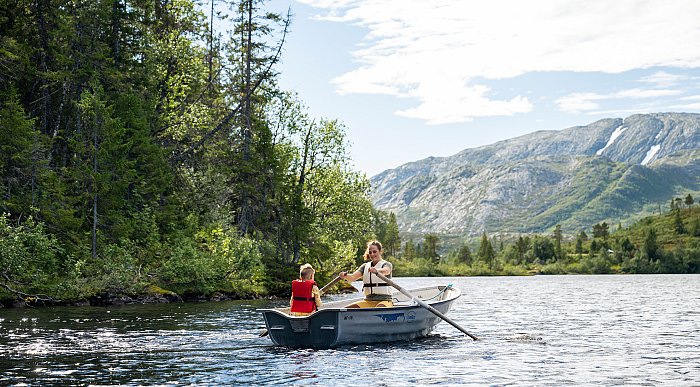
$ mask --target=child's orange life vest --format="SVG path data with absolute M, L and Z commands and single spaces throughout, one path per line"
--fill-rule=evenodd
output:
M 315 298 L 312 295 L 313 286 L 317 284 L 312 280 L 294 280 L 292 283 L 292 301 L 290 311 L 295 312 L 310 313 L 316 310 Z

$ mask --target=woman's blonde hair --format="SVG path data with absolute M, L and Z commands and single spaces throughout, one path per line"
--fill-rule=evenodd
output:
M 310 278 L 313 273 L 315 273 L 315 271 L 312 266 L 312 265 L 307 263 L 300 266 L 300 270 L 299 272 L 300 278 L 304 279 L 305 278 Z
M 372 246 L 376 246 L 380 253 L 381 253 L 383 249 L 382 245 L 379 241 L 375 240 L 374 240 L 367 242 L 367 246 L 365 252 L 363 256 L 364 260 L 370 260 L 369 252 L 369 248 Z

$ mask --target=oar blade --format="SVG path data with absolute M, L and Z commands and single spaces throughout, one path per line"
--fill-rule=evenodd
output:
M 375 273 L 378 277 L 396 289 L 403 294 L 410 298 L 421 306 L 456 328 L 474 340 L 478 340 L 478 338 L 470 333 L 446 316 L 422 300 L 414 296 L 409 292 L 382 274 L 380 273 Z

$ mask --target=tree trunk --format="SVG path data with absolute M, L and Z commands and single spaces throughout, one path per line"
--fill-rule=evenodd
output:
M 240 203 L 238 215 L 238 219 L 239 231 L 242 235 L 246 235 L 252 232 L 252 203 L 250 195 L 252 175 L 250 170 L 251 164 L 252 125 L 251 114 L 251 76 L 252 26 L 253 0 L 246 0 L 245 4 L 247 20 L 242 33 L 245 62 L 244 99 L 242 113 L 243 117 L 242 128 L 242 146 L 243 170 L 241 174 L 241 180 Z
M 96 233 L 97 229 L 98 217 L 97 207 L 98 203 L 98 194 L 96 184 L 97 173 L 98 169 L 97 158 L 98 150 L 97 125 L 93 132 L 93 147 L 94 145 L 93 154 L 93 211 L 92 234 L 92 258 L 96 258 L 97 254 L 97 237 Z

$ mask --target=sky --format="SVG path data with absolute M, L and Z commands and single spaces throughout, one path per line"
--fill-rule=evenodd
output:
M 558 130 L 591 123 L 603 118 L 626 117 L 636 113 L 673 112 L 700 113 L 700 0 L 488 0 L 272 0 L 265 6 L 285 13 L 290 7 L 294 17 L 279 68 L 281 88 L 296 91 L 313 116 L 340 120 L 345 124 L 354 168 L 371 177 L 383 171 L 432 156 L 449 156 L 464 150 L 542 130 Z

